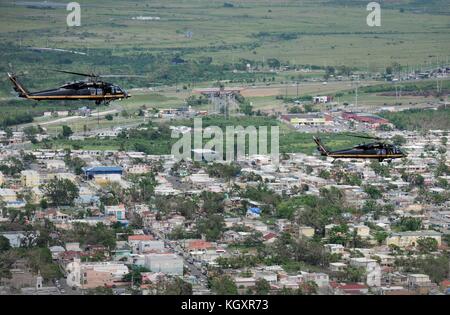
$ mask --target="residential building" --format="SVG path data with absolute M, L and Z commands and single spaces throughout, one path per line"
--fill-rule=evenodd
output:
M 439 247 L 441 244 L 441 233 L 431 230 L 423 230 L 419 231 L 411 231 L 394 233 L 386 239 L 386 243 L 388 246 L 392 244 L 397 246 L 402 247 L 416 246 L 419 239 L 424 238 L 432 238 L 436 240 Z
M 377 261 L 373 259 L 370 259 L 362 257 L 357 257 L 359 258 L 351 258 L 350 261 L 350 265 L 355 267 L 364 268 L 366 272 L 366 284 L 371 287 L 380 287 L 381 285 L 381 268 Z
M 307 237 L 310 238 L 314 236 L 315 232 L 314 228 L 306 226 L 300 226 L 299 229 L 299 236 Z
M 127 266 L 121 263 L 111 262 L 82 262 L 76 257 L 73 262 L 69 263 L 66 268 L 67 274 L 67 285 L 71 287 L 75 287 L 83 289 L 89 289 L 99 287 L 111 286 L 122 281 L 123 276 L 130 272 Z
M 145 255 L 145 267 L 146 267 L 153 272 L 162 272 L 170 275 L 174 275 L 183 276 L 183 270 L 184 262 L 182 258 L 175 254 L 169 253 L 151 253 Z
M 105 215 L 112 216 L 114 216 L 116 220 L 120 221 L 121 220 L 125 220 L 126 218 L 126 210 L 124 205 L 122 203 L 121 205 L 113 206 L 106 206 L 105 209 Z

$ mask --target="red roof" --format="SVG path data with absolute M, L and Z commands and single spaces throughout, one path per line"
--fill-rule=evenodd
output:
M 362 284 L 354 283 L 350 283 L 346 284 L 342 284 L 338 286 L 339 289 L 346 290 L 360 290 L 367 289 L 367 286 Z
M 190 242 L 188 246 L 189 249 L 207 249 L 212 247 L 212 244 L 209 242 L 201 240 L 194 240 Z
M 262 237 L 266 240 L 266 241 L 274 238 L 277 237 L 277 234 L 273 233 L 274 232 L 270 232 L 266 234 Z
M 152 239 L 154 238 L 149 235 L 132 235 L 128 236 L 128 241 L 147 241 L 154 240 Z

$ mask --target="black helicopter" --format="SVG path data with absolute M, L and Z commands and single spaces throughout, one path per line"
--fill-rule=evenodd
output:
M 104 75 L 88 74 L 59 70 L 50 70 L 53 71 L 87 77 L 87 80 L 68 83 L 58 88 L 35 92 L 29 92 L 19 81 L 16 75 L 8 72 L 8 77 L 13 83 L 15 91 L 19 93 L 19 97 L 38 101 L 45 100 L 94 100 L 97 105 L 101 104 L 102 102 L 106 104 L 114 100 L 119 100 L 131 97 L 126 91 L 117 85 L 101 81 L 100 78 L 105 77 L 119 77 L 122 75 Z
M 384 142 L 382 138 L 356 135 L 351 135 L 354 137 L 378 140 L 377 142 L 360 144 L 349 149 L 340 150 L 334 151 L 330 151 L 324 146 L 319 137 L 314 136 L 313 139 L 317 145 L 317 149 L 323 157 L 324 156 L 331 157 L 335 159 L 340 159 L 344 158 L 351 159 L 376 159 L 380 162 L 382 162 L 386 159 L 389 164 L 393 159 L 403 158 L 408 156 L 400 150 L 396 145 Z

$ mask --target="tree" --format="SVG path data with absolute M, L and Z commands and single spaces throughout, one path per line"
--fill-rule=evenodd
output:
M 231 277 L 227 275 L 223 275 L 221 276 L 215 277 L 211 279 L 210 284 L 211 290 L 217 294 L 218 295 L 236 295 L 238 294 L 237 287 L 235 283 Z
M 443 159 L 442 158 L 439 162 L 438 166 L 436 167 L 435 176 L 437 177 L 445 175 L 450 175 L 450 167 L 446 165 L 446 161 Z
M 345 246 L 350 240 L 349 231 L 349 227 L 345 224 L 341 224 L 343 225 L 335 226 L 330 230 L 328 239 L 330 243 L 335 244 L 341 244 Z
M 6 137 L 9 138 L 11 138 L 13 135 L 13 131 L 12 129 L 8 127 L 9 128 L 5 128 Z
M 97 288 L 88 289 L 86 292 L 87 295 L 113 295 L 114 293 L 112 289 L 113 288 L 101 287 L 95 287 Z
M 279 290 L 277 294 L 280 295 L 296 295 L 296 291 L 295 291 L 291 288 L 284 287 L 280 290 Z
M 147 173 L 137 179 L 132 186 L 129 191 L 134 201 L 139 202 L 149 202 L 153 195 L 157 182 L 153 173 Z
M 196 213 L 198 208 L 197 203 L 194 201 L 190 199 L 183 198 L 179 198 L 176 203 L 175 210 L 182 215 L 187 219 L 192 219 Z
M 26 255 L 27 260 L 30 267 L 36 274 L 39 270 L 44 279 L 47 280 L 58 278 L 62 276 L 58 265 L 53 263 L 53 262 L 50 250 L 46 247 L 35 247 L 27 250 Z
M 32 141 L 39 132 L 39 131 L 36 127 L 32 126 L 31 126 L 24 128 L 23 131 L 27 139 L 27 140 Z
M 268 58 L 267 61 L 268 66 L 271 68 L 278 68 L 281 66 L 281 62 L 278 59 L 274 58 Z
M 71 158 L 70 155 L 67 155 L 64 159 L 65 162 L 69 169 L 73 170 L 76 175 L 81 175 L 83 172 L 82 168 L 86 166 L 86 162 L 80 158 L 78 157 Z
M 376 187 L 372 185 L 368 185 L 364 187 L 364 191 L 368 194 L 371 199 L 380 199 L 382 196 L 382 194 L 380 190 Z
M 345 271 L 345 277 L 347 281 L 352 282 L 359 282 L 363 281 L 363 278 L 366 272 L 365 271 L 363 268 L 359 267 L 348 266 Z
M 449 257 L 448 253 L 438 257 L 429 256 L 421 261 L 421 269 L 425 274 L 429 275 L 431 280 L 436 283 L 438 283 L 447 278 L 450 271 Z
M 302 197 L 295 197 L 289 199 L 285 201 L 280 202 L 276 207 L 276 212 L 277 216 L 283 218 L 292 219 L 297 212 L 304 207 L 304 198 Z
M 59 179 L 55 178 L 51 180 L 46 184 L 42 186 L 44 192 L 46 196 L 53 204 L 57 206 L 72 205 L 74 200 L 79 196 L 79 190 L 76 184 L 68 179 Z
M 370 199 L 365 201 L 361 209 L 362 212 L 365 213 L 379 213 L 380 208 L 378 204 L 375 200 Z
M 66 235 L 64 240 L 67 242 L 74 242 L 72 241 L 80 242 L 80 244 L 97 245 L 102 245 L 110 249 L 115 248 L 116 242 L 116 236 L 115 231 L 108 227 L 102 223 L 99 223 L 95 226 L 91 226 L 85 223 L 75 223 L 72 230 Z
M 372 159 L 370 166 L 373 171 L 378 175 L 382 176 L 383 177 L 389 177 L 390 175 L 390 173 L 389 166 L 379 163 L 379 161 L 373 160 Z
M 4 160 L 2 164 L 0 164 L 0 171 L 5 175 L 13 176 L 19 173 L 23 170 L 25 169 L 24 165 L 21 160 L 18 159 L 14 157 L 11 157 L 11 158 Z
M 107 114 L 106 116 L 105 114 L 105 119 L 109 121 L 112 121 L 113 120 L 113 116 L 111 114 Z
M 208 165 L 207 170 L 209 176 L 221 178 L 228 180 L 235 177 L 240 173 L 241 169 L 239 165 L 235 163 L 228 164 L 212 163 L 214 164 Z
M 437 251 L 438 247 L 438 243 L 436 239 L 430 237 L 427 237 L 423 238 L 419 238 L 417 241 L 417 247 L 421 253 L 428 253 L 432 252 Z
M 10 245 L 9 239 L 5 237 L 2 235 L 0 235 L 0 252 L 3 252 L 8 250 L 12 247 Z
M 39 204 L 42 209 L 47 209 L 48 205 L 48 203 L 46 199 L 41 199 L 40 202 L 40 204 Z
M 266 295 L 269 293 L 270 289 L 270 285 L 268 281 L 263 278 L 260 278 L 256 280 L 255 285 L 255 294 L 260 295 Z
M 10 251 L 0 252 L 0 279 L 5 278 L 9 279 L 13 276 L 11 272 L 12 266 L 19 258 L 18 254 L 14 251 L 8 250 Z
M 326 75 L 330 76 L 335 74 L 335 72 L 336 72 L 334 67 L 330 66 L 327 66 L 325 70 L 326 74 Z
M 400 146 L 406 143 L 406 139 L 402 136 L 400 135 L 396 135 L 392 137 L 391 140 L 396 146 Z
M 411 177 L 411 181 L 410 181 L 412 185 L 416 186 L 421 187 L 424 185 L 424 177 L 422 175 L 418 174 L 413 174 L 415 175 Z
M 130 115 L 128 111 L 124 109 L 124 110 L 121 111 L 121 116 L 125 118 L 128 118 Z
M 407 217 L 403 217 L 397 225 L 398 228 L 402 231 L 417 231 L 421 229 L 422 227 L 422 221 L 418 218 Z
M 253 108 L 251 104 L 247 101 L 245 101 L 239 104 L 239 108 L 240 112 L 241 112 L 245 115 L 249 116 L 253 114 Z
M 72 129 L 68 126 L 67 125 L 63 125 L 62 127 L 62 131 L 61 136 L 64 138 L 69 138 L 73 133 Z
M 123 276 L 123 280 L 127 282 L 132 282 L 133 287 L 134 286 L 143 284 L 142 283 L 142 278 L 141 273 L 146 272 L 150 272 L 150 270 L 148 268 L 140 266 L 133 266 L 130 272 L 127 274 Z
M 352 74 L 352 69 L 350 67 L 343 65 L 338 68 L 339 73 L 338 71 L 339 76 L 340 75 L 349 76 Z
M 303 285 L 303 289 L 302 291 L 309 295 L 313 295 L 318 293 L 318 286 L 316 282 L 312 281 L 308 281 Z
M 203 200 L 202 211 L 204 211 L 210 214 L 222 213 L 224 209 L 223 203 L 224 199 L 224 197 L 222 194 L 205 191 L 203 191 L 201 195 L 201 197 Z
M 325 179 L 329 179 L 331 175 L 330 172 L 324 169 L 322 169 L 321 171 L 320 169 L 318 176 Z
M 383 231 L 377 231 L 375 234 L 375 239 L 379 245 L 381 245 L 389 235 L 388 234 L 387 232 Z
M 222 215 L 218 214 L 213 214 L 201 219 L 197 223 L 197 230 L 199 234 L 205 234 L 207 241 L 215 241 L 220 238 L 222 234 L 225 227 L 224 219 Z
M 166 284 L 165 290 L 164 293 L 166 295 L 192 295 L 192 284 L 185 281 L 179 277 L 175 277 L 173 280 Z

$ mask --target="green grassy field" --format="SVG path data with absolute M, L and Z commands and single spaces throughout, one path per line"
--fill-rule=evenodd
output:
M 113 55 L 124 56 L 151 53 L 176 52 L 188 59 L 197 59 L 203 56 L 213 57 L 213 63 L 238 62 L 240 58 L 261 62 L 271 57 L 295 64 L 330 65 L 348 65 L 367 70 L 380 71 L 393 62 L 411 66 L 447 59 L 450 54 L 448 3 L 430 0 L 427 5 L 428 10 L 417 8 L 417 1 L 397 1 L 403 5 L 392 5 L 388 2 L 382 6 L 382 26 L 370 28 L 366 23 L 367 12 L 365 7 L 368 1 L 347 1 L 344 7 L 339 1 L 284 0 L 274 1 L 229 1 L 235 7 L 224 7 L 224 1 L 190 0 L 171 0 L 146 2 L 136 1 L 102 0 L 90 1 L 81 1 L 81 27 L 67 27 L 66 22 L 67 11 L 63 8 L 47 9 L 38 9 L 12 3 L 1 3 L 0 38 L 2 42 L 19 45 L 21 50 L 28 46 L 62 48 L 86 51 L 100 49 L 109 49 Z M 160 17 L 160 20 L 147 21 L 133 20 L 136 16 L 147 16 Z M 1 60 L 4 67 L 10 60 Z M 192 37 L 186 36 L 188 31 L 192 32 Z M 97 65 L 100 69 L 108 65 Z M 125 68 L 130 68 L 125 64 L 121 64 Z
M 172 139 L 169 132 L 163 132 L 156 137 L 152 137 L 152 132 L 143 131 L 141 132 L 137 131 L 128 139 L 117 138 L 113 139 L 86 139 L 82 141 L 76 140 L 67 140 L 63 139 L 53 140 L 50 144 L 52 148 L 78 148 L 104 150 L 136 150 L 145 152 L 149 154 L 170 154 L 172 145 L 179 139 Z M 222 116 L 210 116 L 202 119 L 202 124 L 203 128 L 210 126 L 217 126 L 225 131 L 227 126 L 243 126 L 244 128 L 248 126 L 280 126 L 280 152 L 291 153 L 302 153 L 311 154 L 316 152 L 316 146 L 312 140 L 312 135 L 307 133 L 300 133 L 275 119 L 267 117 L 232 117 L 227 119 Z M 322 134 L 321 136 L 330 149 L 340 149 L 352 146 L 358 143 L 359 139 L 352 137 L 347 134 L 338 134 Z M 179 120 L 168 123 L 167 125 L 178 125 L 193 126 L 193 120 Z M 34 147 L 44 147 L 49 144 L 40 143 Z M 270 128 L 268 142 L 270 145 Z M 204 139 L 204 144 L 210 140 Z
M 450 54 L 450 8 L 447 1 L 439 0 L 420 1 L 416 0 L 382 1 L 382 27 L 369 27 L 366 23 L 366 0 L 284 0 L 264 1 L 254 0 L 238 1 L 200 0 L 158 0 L 149 2 L 109 0 L 81 1 L 81 27 L 67 27 L 65 5 L 52 8 L 36 8 L 41 2 L 34 0 L 34 7 L 20 1 L 0 3 L 0 72 L 17 71 L 26 87 L 33 91 L 58 86 L 65 82 L 80 78 L 48 71 L 41 68 L 60 69 L 87 72 L 147 75 L 142 79 L 114 78 L 114 82 L 127 89 L 153 86 L 158 92 L 146 90 L 132 91 L 133 97 L 117 104 L 118 108 L 132 111 L 142 106 L 161 108 L 179 107 L 194 87 L 211 86 L 219 80 L 227 80 L 229 86 L 246 86 L 274 79 L 276 83 L 297 80 L 299 76 L 305 78 L 322 77 L 326 66 L 347 66 L 360 71 L 383 72 L 387 66 L 397 61 L 404 69 L 420 69 L 446 63 Z M 254 108 L 269 111 L 283 109 L 285 105 L 274 97 L 278 94 L 296 96 L 296 86 L 274 88 L 268 95 L 250 95 Z M 347 93 L 355 88 L 348 82 L 332 84 L 317 84 L 300 85 L 300 95 L 344 93 L 341 102 L 352 102 L 354 96 Z M 0 78 L 0 105 L 3 113 L 15 113 L 9 102 L 14 96 L 11 85 L 3 74 Z M 312 68 L 312 72 L 269 72 L 267 61 L 272 58 L 280 59 L 280 63 Z M 394 97 L 361 91 L 360 101 L 375 106 L 398 102 Z M 32 102 L 21 102 L 19 112 L 28 112 L 34 115 L 41 113 Z M 33 51 L 30 47 L 60 48 L 86 53 L 87 55 L 50 51 Z M 261 71 L 250 72 L 240 71 L 247 63 L 259 67 Z M 407 96 L 401 102 L 425 102 L 425 98 Z M 187 61 L 178 65 L 171 64 L 175 56 Z M 139 16 L 160 18 L 148 21 L 132 19 Z M 77 107 L 56 102 L 50 106 Z M 177 92 L 167 86 L 176 86 L 181 90 Z M 363 82 L 369 86 L 377 82 Z M 107 121 L 101 125 L 110 126 Z

